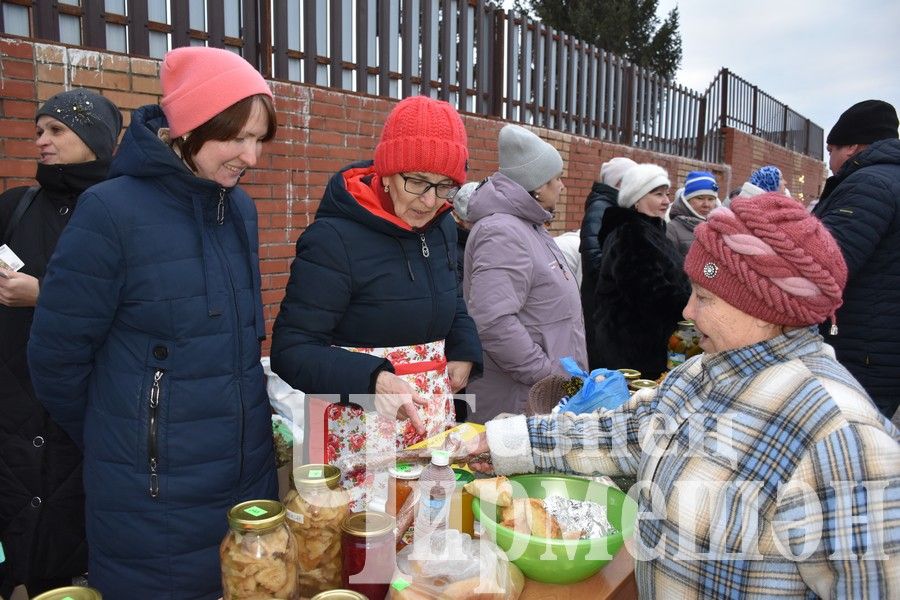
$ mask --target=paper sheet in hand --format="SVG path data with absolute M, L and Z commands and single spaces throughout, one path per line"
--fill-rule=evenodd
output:
M 15 271 L 19 271 L 24 265 L 20 258 L 4 243 L 0 248 L 0 269 L 5 269 Z

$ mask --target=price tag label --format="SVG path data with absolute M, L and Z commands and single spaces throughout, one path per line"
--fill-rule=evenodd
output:
M 255 517 L 258 517 L 267 514 L 266 510 L 260 507 L 254 505 L 243 510 L 247 513 Z

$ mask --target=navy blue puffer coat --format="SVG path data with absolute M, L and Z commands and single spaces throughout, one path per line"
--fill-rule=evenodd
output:
M 224 189 L 214 182 L 194 176 L 156 134 L 166 124 L 159 106 L 146 106 L 134 112 L 107 181 L 84 192 L 49 264 L 36 311 L 28 353 L 34 389 L 51 416 L 83 447 L 90 582 L 109 599 L 213 599 L 221 596 L 218 547 L 227 529 L 226 513 L 230 506 L 247 499 L 276 497 L 276 487 L 270 413 L 260 361 L 260 341 L 264 334 L 261 303 L 256 209 L 248 196 L 238 188 Z M 224 202 L 224 220 L 217 222 L 218 202 Z
M 421 230 L 412 230 L 382 206 L 390 198 L 379 193 L 381 186 L 371 162 L 355 163 L 331 178 L 313 223 L 297 241 L 297 250 L 285 296 L 273 330 L 272 369 L 292 386 L 310 393 L 350 395 L 372 393 L 375 375 L 382 370 L 394 370 L 388 361 L 367 354 L 348 351 L 335 346 L 368 347 L 404 346 L 445 339 L 446 360 L 474 362 L 472 376 L 481 371 L 482 352 L 475 324 L 469 316 L 457 282 L 457 231 L 448 206 Z
M 820 328 L 825 340 L 835 348 L 837 358 L 865 388 L 884 415 L 891 419 L 900 401 L 900 278 L 900 139 L 886 139 L 874 143 L 846 161 L 838 173 L 828 179 L 821 198 L 814 211 L 839 243 L 848 268 L 848 280 L 844 292 L 843 305 L 837 312 L 838 335 L 830 335 L 828 321 Z

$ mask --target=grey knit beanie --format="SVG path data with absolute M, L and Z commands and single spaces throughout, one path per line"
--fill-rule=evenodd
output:
M 91 150 L 99 160 L 111 160 L 122 124 L 122 116 L 118 108 L 108 99 L 90 90 L 77 88 L 56 94 L 50 98 L 40 107 L 35 115 L 35 121 L 45 114 L 63 123 L 77 135 Z
M 563 172 L 563 162 L 559 153 L 554 147 L 531 132 L 517 125 L 509 124 L 502 128 L 499 135 L 499 172 L 520 185 L 528 192 L 532 192 Z
M 464 221 L 468 220 L 468 208 L 471 195 L 478 186 L 480 182 L 468 182 L 459 189 L 452 200 L 453 209 L 459 219 Z

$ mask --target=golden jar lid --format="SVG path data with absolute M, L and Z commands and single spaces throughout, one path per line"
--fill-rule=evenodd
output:
M 313 596 L 311 600 L 368 600 L 367 597 L 355 591 L 339 589 L 335 589 L 322 592 Z
M 34 597 L 33 600 L 102 600 L 102 596 L 99 591 L 89 587 L 70 586 L 47 591 Z
M 629 387 L 633 390 L 652 388 L 658 387 L 658 383 L 656 381 L 648 379 L 636 379 L 629 382 Z
M 342 523 L 341 530 L 353 536 L 365 538 L 381 536 L 388 533 L 392 533 L 395 527 L 395 519 L 385 513 L 370 511 L 365 511 L 348 516 Z
M 312 487 L 324 485 L 330 488 L 334 488 L 338 486 L 341 474 L 340 469 L 336 466 L 324 464 L 308 464 L 294 468 L 293 473 L 294 484 L 298 489 L 301 487 Z
M 625 379 L 629 381 L 639 379 L 641 375 L 640 371 L 633 369 L 625 368 L 621 368 L 617 370 L 624 375 Z
M 260 499 L 243 502 L 231 508 L 228 513 L 228 522 L 231 529 L 241 532 L 262 531 L 271 529 L 283 523 L 286 512 L 284 507 L 280 502 L 266 499 Z
M 694 322 L 691 320 L 682 320 L 677 322 L 677 326 L 679 327 L 692 328 L 695 326 Z
M 419 478 L 424 469 L 421 465 L 401 462 L 392 467 L 389 468 L 389 474 L 397 479 L 410 480 L 414 480 Z

